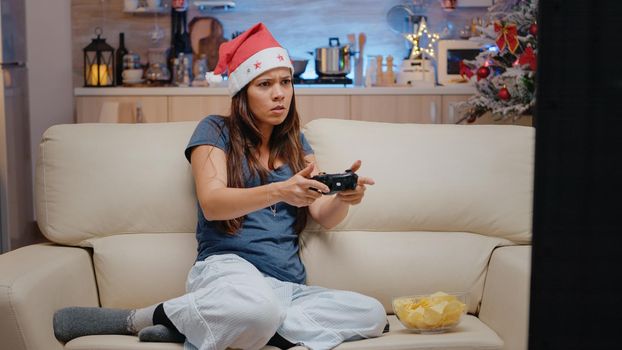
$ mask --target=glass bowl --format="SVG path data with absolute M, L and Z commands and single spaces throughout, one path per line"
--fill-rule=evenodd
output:
M 466 312 L 466 293 L 453 293 L 437 292 L 432 294 L 403 296 L 395 297 L 392 302 L 393 311 L 399 321 L 403 324 L 405 328 L 416 333 L 429 334 L 443 333 L 457 326 Z

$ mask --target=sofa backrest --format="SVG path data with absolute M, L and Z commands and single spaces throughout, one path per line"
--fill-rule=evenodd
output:
M 531 239 L 534 137 L 534 129 L 530 127 L 486 125 L 479 126 L 461 125 L 405 124 L 324 119 L 312 121 L 305 126 L 305 135 L 314 149 L 320 170 L 327 172 L 342 172 L 358 159 L 363 160 L 359 175 L 372 177 L 377 183 L 367 191 L 364 205 L 353 207 L 349 216 L 336 229 L 376 231 L 464 231 L 508 239 L 516 243 L 529 243 Z
M 305 135 L 314 149 L 319 168 L 327 172 L 344 172 L 357 158 L 363 162 L 358 174 L 374 178 L 375 185 L 367 187 L 364 200 L 360 205 L 352 206 L 346 219 L 328 232 L 312 222 L 302 236 L 303 247 L 301 254 L 308 273 L 308 283 L 340 289 L 354 290 L 378 298 L 390 313 L 392 298 L 401 295 L 424 294 L 439 291 L 468 293 L 469 312 L 476 313 L 480 302 L 490 256 L 497 245 L 530 244 L 531 236 L 534 128 L 520 126 L 400 124 L 325 119 L 312 121 L 304 127 Z
M 195 127 L 195 122 L 176 123 L 128 124 L 72 124 L 51 126 L 44 134 L 41 142 L 36 174 L 36 206 L 37 220 L 43 234 L 53 242 L 71 245 L 88 245 L 87 240 L 119 234 L 144 233 L 167 233 L 194 232 L 197 214 L 196 200 L 190 166 L 184 156 L 183 151 Z
M 302 256 L 308 271 L 308 283 L 353 290 L 378 297 L 389 311 L 391 296 L 439 290 L 465 290 L 474 295 L 469 310 L 476 309 L 485 277 L 487 262 L 494 247 L 507 244 L 529 244 L 531 239 L 531 206 L 533 167 L 533 129 L 528 127 L 397 124 L 321 119 L 306 124 L 304 131 L 315 152 L 319 167 L 325 172 L 342 172 L 357 159 L 363 160 L 359 175 L 372 177 L 377 183 L 367 189 L 364 203 L 352 207 L 345 221 L 327 233 L 311 221 L 302 237 L 303 243 Z M 195 230 L 197 211 L 191 168 L 182 153 L 197 122 L 152 124 L 77 124 L 53 126 L 43 135 L 36 173 L 36 208 L 38 224 L 46 237 L 59 244 L 91 247 L 102 307 L 140 307 L 183 294 L 186 275 L 196 256 Z

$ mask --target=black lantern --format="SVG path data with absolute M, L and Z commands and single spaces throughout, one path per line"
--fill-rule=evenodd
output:
M 98 27 L 94 30 L 97 38 L 92 39 L 91 43 L 83 49 L 84 63 L 84 87 L 106 87 L 113 86 L 114 80 L 114 48 L 107 44 L 105 39 L 100 37 L 102 33 L 102 29 Z

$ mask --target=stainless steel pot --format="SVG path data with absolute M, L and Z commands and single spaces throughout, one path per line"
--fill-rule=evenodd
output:
M 345 76 L 350 72 L 351 66 L 350 59 L 351 53 L 349 45 L 340 45 L 339 39 L 335 37 L 331 37 L 329 40 L 329 46 L 316 48 L 314 52 L 315 60 L 315 69 L 318 76 Z

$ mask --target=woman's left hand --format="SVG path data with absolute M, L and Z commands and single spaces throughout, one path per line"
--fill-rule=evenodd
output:
M 335 195 L 341 201 L 351 205 L 355 205 L 360 203 L 364 197 L 364 193 L 366 189 L 366 185 L 374 185 L 375 183 L 372 178 L 359 176 L 358 179 L 356 188 L 353 190 L 348 190 L 339 192 Z M 351 172 L 356 172 L 361 166 L 361 161 L 357 159 L 350 168 Z

